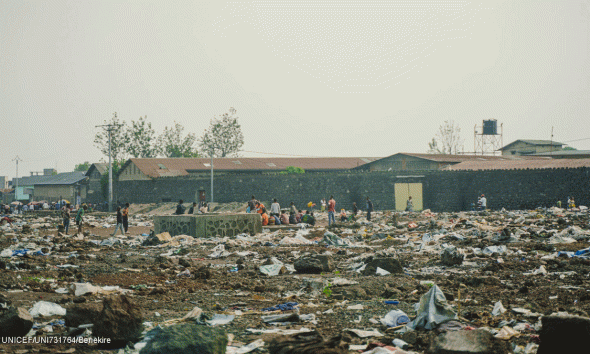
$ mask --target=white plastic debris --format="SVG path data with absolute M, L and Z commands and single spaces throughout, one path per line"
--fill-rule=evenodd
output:
M 43 316 L 45 317 L 58 315 L 57 316 L 66 316 L 66 309 L 57 304 L 45 301 L 39 301 L 33 305 L 29 312 L 33 317 Z
M 379 275 L 383 276 L 391 274 L 390 272 L 379 267 L 377 267 L 376 272 L 377 275 Z
M 501 301 L 499 301 L 495 303 L 492 313 L 493 316 L 497 316 L 502 314 L 506 312 L 506 310 L 502 304 Z

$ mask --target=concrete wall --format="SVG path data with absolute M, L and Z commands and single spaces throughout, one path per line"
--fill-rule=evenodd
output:
M 435 211 L 448 211 L 469 210 L 471 203 L 476 201 L 478 195 L 485 194 L 490 209 L 511 209 L 534 208 L 538 206 L 551 206 L 561 199 L 564 206 L 568 196 L 574 196 L 578 204 L 590 206 L 590 168 L 573 169 L 517 170 L 461 171 L 391 172 L 351 172 L 278 175 L 228 175 L 215 177 L 214 184 L 215 202 L 247 202 L 253 193 L 258 200 L 267 201 L 277 198 L 282 207 L 288 207 L 290 201 L 294 201 L 298 208 L 303 209 L 307 202 L 312 201 L 318 204 L 322 197 L 327 199 L 333 194 L 337 203 L 336 207 L 351 210 L 353 201 L 364 210 L 366 196 L 370 196 L 376 210 L 391 210 L 395 208 L 394 183 L 423 183 L 423 207 Z M 181 198 L 188 203 L 193 201 L 198 190 L 205 190 L 210 201 L 210 180 L 206 178 L 169 177 L 145 181 L 120 181 L 117 186 L 120 202 L 145 203 L 159 202 L 163 200 L 176 201 Z
M 243 233 L 253 235 L 262 232 L 262 223 L 260 215 L 256 214 L 217 214 L 195 215 L 182 215 L 156 216 L 154 219 L 154 225 L 155 233 L 169 232 L 171 236 L 179 235 L 183 234 L 195 237 L 234 236 Z
M 71 203 L 75 203 L 78 190 L 78 188 L 71 185 L 36 185 L 33 194 L 33 200 L 45 200 L 49 202 L 57 202 L 60 197 L 70 201 Z M 87 185 L 81 185 L 80 190 L 82 202 L 86 202 L 86 193 Z

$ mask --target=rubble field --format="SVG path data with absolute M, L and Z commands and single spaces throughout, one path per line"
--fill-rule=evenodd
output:
M 541 353 L 556 348 L 566 348 L 578 339 L 587 341 L 590 334 L 590 232 L 588 208 L 565 210 L 557 208 L 515 211 L 486 211 L 449 213 L 376 211 L 370 222 L 362 215 L 356 219 L 327 227 L 327 213 L 317 212 L 316 227 L 300 224 L 255 235 L 241 234 L 235 237 L 195 238 L 185 235 L 153 234 L 153 216 L 172 213 L 171 205 L 132 205 L 128 234 L 113 236 L 115 216 L 90 212 L 85 219 L 84 234 L 76 235 L 76 225 L 71 225 L 67 236 L 59 226 L 61 218 L 9 214 L 0 227 L 0 353 L 355 353 Z M 243 204 L 217 205 L 218 213 L 243 212 Z

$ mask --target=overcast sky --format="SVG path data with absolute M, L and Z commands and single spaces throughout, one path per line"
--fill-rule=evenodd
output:
M 2 125 L 0 175 L 15 177 L 15 156 L 20 156 L 19 175 L 52 167 L 61 172 L 71 171 L 77 163 L 104 158 L 93 142 L 97 126 L 117 112 L 120 118 L 129 122 L 146 115 L 158 134 L 176 121 L 200 137 L 212 118 L 236 107 L 245 139 L 243 156 L 361 156 L 384 157 L 400 152 L 427 152 L 429 142 L 445 120 L 454 120 L 461 130 L 465 151 L 473 151 L 473 129 L 485 119 L 497 119 L 503 126 L 505 145 L 517 139 L 550 139 L 553 126 L 554 139 L 580 149 L 590 149 L 590 0 L 381 1 L 359 0 L 335 1 L 307 0 L 226 1 L 218 0 L 164 1 L 19 1 L 5 0 L 0 3 L 0 121 Z

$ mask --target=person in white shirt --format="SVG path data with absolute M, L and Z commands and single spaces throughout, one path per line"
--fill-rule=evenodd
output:
M 270 211 L 270 215 L 279 217 L 280 215 L 280 204 L 278 203 L 276 197 L 274 200 L 273 198 L 273 203 L 271 204 Z
M 482 210 L 485 210 L 487 206 L 487 199 L 486 199 L 484 194 L 482 194 L 480 199 L 481 207 Z

